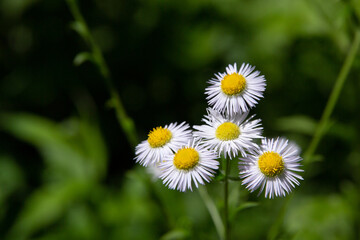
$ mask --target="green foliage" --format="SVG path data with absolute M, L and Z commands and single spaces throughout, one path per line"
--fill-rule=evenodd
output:
M 36 146 L 43 156 L 45 162 L 45 166 L 43 178 L 44 184 L 30 195 L 25 203 L 24 209 L 20 213 L 17 221 L 10 231 L 9 236 L 10 239 L 25 239 L 42 229 L 46 228 L 58 220 L 67 212 L 69 212 L 71 207 L 75 202 L 80 201 L 89 196 L 91 192 L 96 190 L 97 183 L 104 175 L 106 167 L 107 155 L 105 146 L 101 135 L 96 125 L 84 119 L 71 119 L 63 123 L 58 124 L 46 119 L 29 114 L 22 113 L 12 114 L 2 114 L 0 119 L 2 128 L 19 138 Z M 11 167 L 11 165 L 4 165 L 5 169 Z
M 285 222 L 284 230 L 296 239 L 342 239 L 355 239 L 355 236 L 353 232 L 353 206 L 347 203 L 343 197 L 339 195 L 329 195 L 327 196 L 316 196 L 301 198 L 294 201 L 295 207 L 290 207 Z
M 230 63 L 248 62 L 256 66 L 267 79 L 265 97 L 251 113 L 263 119 L 265 136 L 284 135 L 296 141 L 305 152 L 318 126 L 320 118 L 360 22 L 360 4 L 358 0 L 339 1 L 335 0 L 173 1 L 153 0 L 118 1 L 114 0 L 76 1 L 68 0 L 68 4 L 78 3 L 84 18 L 73 8 L 74 20 L 64 1 L 0 0 L 1 39 L 0 48 L 0 210 L 0 239 L 10 240 L 31 239 L 38 240 L 91 239 L 218 239 L 218 235 L 207 206 L 197 191 L 182 193 L 167 189 L 159 180 L 155 181 L 145 169 L 134 164 L 132 145 L 138 143 L 136 132 L 144 139 L 152 127 L 181 119 L 199 125 L 206 105 L 203 93 L 207 80 Z M 360 235 L 359 188 L 360 184 L 359 93 L 360 56 L 357 52 L 330 117 L 324 126 L 324 134 L 309 164 L 305 166 L 304 180 L 291 196 L 284 199 L 269 200 L 245 190 L 238 180 L 237 160 L 231 162 L 229 204 L 232 239 L 358 239 Z M 223 197 L 224 173 L 223 168 L 206 188 L 211 206 L 223 213 L 224 204 Z M 114 108 L 117 114 L 110 114 L 107 107 Z
M 0 183 L 2 187 L 1 186 L 0 197 L 0 204 L 3 205 L 5 204 L 7 199 L 16 191 L 24 185 L 24 183 L 23 174 L 20 168 L 14 161 L 11 157 L 7 156 L 0 156 Z M 2 218 L 5 210 L 6 212 L 6 208 L 4 208 L 0 211 L 0 215 Z
M 292 116 L 288 117 L 285 117 L 278 119 L 275 125 L 276 128 L 280 131 L 289 132 L 293 132 L 297 133 L 311 136 L 314 134 L 316 127 L 316 121 L 306 116 Z
M 107 155 L 105 146 L 98 128 L 85 120 L 71 119 L 61 124 L 57 124 L 49 120 L 29 114 L 17 113 L 19 114 L 2 114 L 0 119 L 2 127 L 17 137 L 34 145 L 40 150 L 46 162 L 47 174 L 44 176 L 47 181 L 64 181 L 80 179 L 90 179 L 95 180 L 103 176 L 106 166 Z

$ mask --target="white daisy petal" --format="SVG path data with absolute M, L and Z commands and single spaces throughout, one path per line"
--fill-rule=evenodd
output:
M 169 124 L 164 127 L 158 127 L 153 129 L 148 135 L 148 139 L 143 141 L 136 146 L 135 152 L 136 156 L 134 159 L 136 162 L 144 166 L 152 165 L 161 162 L 164 156 L 171 154 L 179 148 L 186 144 L 192 137 L 192 130 L 191 132 L 190 127 L 187 123 L 183 122 L 181 124 L 173 123 Z
M 153 181 L 154 181 L 158 180 L 162 172 L 160 168 L 159 167 L 159 163 L 154 163 L 156 164 L 150 164 L 146 169 L 146 171 L 150 174 L 152 182 Z
M 244 156 L 246 156 L 246 151 L 258 146 L 253 143 L 253 139 L 262 138 L 261 133 L 262 135 L 261 119 L 252 120 L 254 116 L 247 119 L 248 112 L 240 114 L 240 113 L 225 117 L 214 109 L 208 108 L 207 110 L 208 114 L 201 120 L 206 124 L 194 126 L 194 136 L 201 139 L 206 147 L 215 151 L 220 155 L 221 154 L 231 159 L 236 157 L 240 153 Z
M 192 191 L 193 183 L 197 189 L 200 184 L 204 185 L 205 183 L 210 181 L 213 174 L 218 169 L 219 163 L 216 159 L 218 158 L 215 153 L 207 149 L 197 141 L 190 140 L 188 144 L 179 149 L 174 153 L 167 155 L 159 165 L 159 167 L 162 171 L 160 177 L 163 181 L 163 183 L 171 189 L 176 189 L 182 192 L 188 190 Z
M 302 172 L 303 170 L 299 168 L 301 166 L 299 162 L 303 159 L 299 155 L 300 149 L 293 143 L 284 138 L 270 139 L 263 138 L 261 147 L 252 149 L 247 157 L 243 158 L 240 158 L 239 166 L 240 172 L 240 176 L 243 180 L 242 184 L 246 186 L 246 188 L 252 192 L 260 188 L 259 194 L 265 189 L 265 197 L 274 198 L 272 197 L 287 196 L 295 186 L 300 184 L 299 180 L 303 180 L 303 177 L 293 172 Z
M 256 105 L 259 100 L 263 97 L 263 92 L 265 91 L 266 81 L 263 75 L 260 75 L 260 71 L 254 71 L 255 67 L 248 64 L 242 64 L 239 71 L 237 71 L 236 63 L 233 65 L 229 65 L 226 68 L 226 73 L 219 73 L 215 74 L 215 78 L 208 80 L 209 85 L 205 90 L 205 94 L 208 94 L 207 99 L 210 106 L 222 113 L 229 115 L 247 112 Z

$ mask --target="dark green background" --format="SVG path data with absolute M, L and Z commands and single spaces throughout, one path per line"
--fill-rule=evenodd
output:
M 158 181 L 153 183 L 143 167 L 136 166 L 133 160 L 134 150 L 127 141 L 116 119 L 114 111 L 107 106 L 109 95 L 104 80 L 92 63 L 87 62 L 75 67 L 72 60 L 80 52 L 88 50 L 88 46 L 70 26 L 74 20 L 65 2 L 60 0 L 0 0 L 0 239 L 161 239 L 217 239 L 216 231 L 197 191 L 184 193 L 169 190 Z M 174 122 L 186 121 L 190 124 L 200 124 L 207 107 L 204 90 L 214 73 L 223 72 L 228 64 L 249 62 L 264 74 L 267 81 L 265 96 L 251 112 L 263 120 L 264 135 L 268 137 L 284 136 L 296 141 L 304 151 L 308 146 L 347 53 L 360 15 L 360 3 L 356 0 L 341 1 L 329 0 L 226 0 L 222 1 L 108 0 L 82 0 L 78 4 L 97 43 L 103 52 L 128 115 L 134 120 L 140 141 L 146 139 L 148 131 L 154 127 Z M 359 103 L 360 99 L 360 57 L 358 53 L 331 118 L 331 124 L 316 152 L 316 161 L 306 167 L 305 179 L 295 191 L 290 202 L 284 199 L 268 200 L 249 193 L 236 181 L 231 184 L 230 209 L 234 216 L 232 226 L 233 239 L 263 239 L 274 236 L 278 239 L 358 239 L 360 235 L 360 123 Z M 208 185 L 209 192 L 220 210 L 223 206 L 222 193 L 223 182 L 214 182 Z M 259 202 L 258 206 L 245 209 L 235 214 L 235 209 L 246 201 Z M 232 175 L 237 175 L 236 161 L 233 161 Z

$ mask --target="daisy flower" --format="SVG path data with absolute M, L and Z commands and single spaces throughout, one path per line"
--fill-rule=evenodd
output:
M 233 158 L 237 156 L 239 152 L 244 156 L 247 156 L 245 151 L 258 146 L 251 140 L 258 138 L 262 138 L 262 128 L 260 123 L 261 119 L 252 120 L 253 116 L 246 120 L 248 112 L 241 114 L 240 113 L 226 117 L 225 117 L 214 109 L 208 108 L 207 110 L 207 114 L 202 120 L 206 125 L 194 126 L 194 136 L 202 139 L 204 145 L 210 149 L 215 150 L 219 155 L 223 153 L 225 157 Z
M 187 145 L 182 147 L 174 153 L 165 157 L 163 162 L 159 164 L 159 167 L 163 173 L 162 173 L 160 177 L 163 181 L 166 186 L 171 189 L 176 189 L 182 192 L 184 192 L 189 189 L 192 191 L 192 184 L 194 183 L 197 189 L 198 187 L 198 183 L 204 185 L 205 181 L 209 182 L 218 168 L 219 163 L 216 159 L 218 158 L 215 153 L 206 149 L 205 147 L 199 144 L 199 141 L 195 141 L 191 140 Z
M 259 188 L 260 188 L 259 195 L 265 188 L 265 197 L 274 198 L 272 197 L 284 196 L 290 192 L 295 186 L 300 184 L 298 179 L 303 180 L 303 178 L 294 172 L 302 172 L 299 162 L 303 159 L 299 155 L 301 150 L 294 144 L 283 138 L 271 139 L 262 139 L 262 144 L 260 148 L 255 149 L 249 154 L 247 158 L 241 158 L 239 163 L 240 175 L 243 180 L 242 184 L 247 186 L 245 187 L 252 192 Z
M 219 73 L 215 74 L 216 78 L 212 78 L 209 82 L 210 86 L 205 89 L 205 94 L 208 94 L 207 99 L 210 106 L 222 113 L 225 113 L 229 115 L 236 113 L 246 112 L 256 105 L 259 100 L 263 97 L 263 93 L 266 85 L 264 76 L 258 71 L 254 71 L 255 68 L 248 64 L 243 63 L 238 72 L 236 63 L 233 65 L 229 65 L 226 68 L 226 73 Z
M 191 139 L 192 135 L 189 125 L 184 122 L 180 124 L 172 123 L 163 127 L 157 127 L 150 131 L 148 135 L 148 139 L 143 141 L 137 145 L 135 151 L 136 157 L 134 158 L 136 162 L 144 166 L 148 166 L 150 164 L 154 164 L 162 161 L 164 156 L 172 153 L 185 144 Z

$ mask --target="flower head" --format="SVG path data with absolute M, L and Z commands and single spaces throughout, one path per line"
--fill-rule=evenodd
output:
M 263 93 L 266 85 L 264 76 L 260 75 L 260 71 L 254 71 L 254 67 L 248 64 L 243 63 L 238 72 L 236 63 L 233 65 L 229 65 L 226 68 L 226 73 L 221 73 L 215 74 L 216 78 L 212 78 L 209 82 L 210 86 L 206 88 L 205 93 L 208 95 L 207 98 L 209 105 L 220 112 L 229 115 L 246 112 L 256 105 L 259 100 L 263 97 Z
M 159 168 L 161 169 L 162 173 L 160 177 L 163 181 L 163 183 L 171 189 L 176 189 L 183 192 L 189 189 L 192 191 L 193 182 L 197 188 L 198 187 L 198 183 L 203 184 L 210 181 L 218 167 L 219 163 L 216 159 L 217 157 L 215 153 L 206 149 L 206 148 L 200 145 L 198 141 L 191 140 L 187 145 L 179 149 L 174 153 L 165 157 L 163 162 L 159 164 Z
M 260 149 L 255 149 L 245 158 L 241 158 L 239 163 L 240 177 L 243 178 L 243 185 L 252 192 L 259 188 L 260 188 L 259 195 L 265 188 L 265 197 L 274 198 L 272 197 L 284 196 L 292 190 L 295 186 L 300 184 L 298 179 L 303 180 L 303 178 L 294 172 L 299 172 L 304 171 L 299 168 L 301 166 L 299 162 L 303 159 L 299 156 L 300 150 L 296 145 L 283 138 L 278 138 L 276 139 L 263 139 Z
M 185 144 L 191 139 L 192 135 L 189 125 L 184 122 L 180 124 L 172 123 L 163 127 L 157 127 L 150 131 L 148 135 L 148 139 L 142 142 L 136 146 L 135 152 L 136 156 L 134 160 L 144 166 L 148 166 L 149 164 L 153 164 L 158 163 L 162 160 L 164 156 L 172 153 Z
M 248 112 L 241 114 L 240 113 L 229 116 L 224 116 L 214 109 L 208 108 L 207 111 L 208 113 L 202 120 L 206 125 L 194 126 L 194 136 L 201 138 L 205 146 L 216 151 L 219 155 L 223 154 L 227 157 L 232 158 L 237 156 L 239 152 L 244 156 L 246 156 L 246 151 L 257 146 L 252 139 L 261 138 L 262 128 L 260 123 L 261 119 L 252 120 L 253 116 L 248 119 L 247 120 Z

